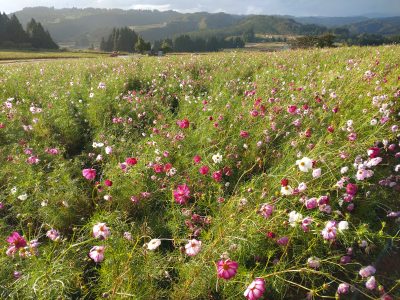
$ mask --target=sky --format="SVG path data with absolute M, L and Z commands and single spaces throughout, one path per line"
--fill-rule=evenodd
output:
M 24 7 L 42 6 L 46 6 L 58 8 L 75 7 L 82 8 L 86 7 L 107 8 L 136 9 L 150 9 L 167 10 L 171 9 L 183 12 L 194 12 L 198 11 L 219 12 L 221 11 L 229 13 L 244 14 L 273 14 L 303 16 L 357 16 L 361 15 L 388 16 L 400 16 L 400 0 L 200 0 L 196 1 L 182 0 L 52 0 L 0 0 L 0 10 L 9 13 L 20 10 Z

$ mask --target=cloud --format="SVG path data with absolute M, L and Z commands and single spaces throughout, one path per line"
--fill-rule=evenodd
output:
M 135 4 L 131 6 L 130 5 L 130 9 L 144 10 L 153 10 L 166 11 L 171 9 L 171 5 L 169 4 L 158 4 L 160 5 L 154 4 Z

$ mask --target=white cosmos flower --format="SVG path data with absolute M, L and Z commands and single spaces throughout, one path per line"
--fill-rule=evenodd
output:
M 212 157 L 212 161 L 213 160 L 215 164 L 222 162 L 222 155 L 220 153 L 216 153 L 218 154 L 214 154 Z
M 148 243 L 147 244 L 147 249 L 153 251 L 157 249 L 161 244 L 161 240 L 159 239 L 153 239 Z
M 26 194 L 22 194 L 17 197 L 19 200 L 23 201 L 27 199 L 28 197 L 29 196 L 25 193 Z
M 303 217 L 302 214 L 299 213 L 295 211 L 291 211 L 289 214 L 289 222 L 292 227 L 295 227 L 296 225 L 296 223 L 300 222 L 300 219 L 301 221 Z
M 293 189 L 288 185 L 286 186 L 282 186 L 281 189 L 281 194 L 284 195 L 292 195 L 293 193 Z
M 340 221 L 338 224 L 338 230 L 341 232 L 345 230 L 349 229 L 349 223 L 346 221 Z
M 312 169 L 313 164 L 311 159 L 307 157 L 303 157 L 301 160 L 297 160 L 296 162 L 296 166 L 297 164 L 301 172 L 307 172 Z

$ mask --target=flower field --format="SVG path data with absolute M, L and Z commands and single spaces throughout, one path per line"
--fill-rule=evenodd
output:
M 0 67 L 0 299 L 7 299 L 390 299 L 400 299 L 400 46 L 285 51 L 277 53 L 240 52 L 158 57 L 135 57 L 128 59 L 99 58 L 35 63 Z

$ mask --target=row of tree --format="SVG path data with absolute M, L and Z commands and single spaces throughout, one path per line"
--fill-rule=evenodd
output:
M 58 45 L 53 41 L 48 31 L 45 30 L 41 24 L 33 19 L 27 24 L 26 32 L 23 28 L 17 17 L 13 14 L 10 18 L 4 13 L 0 15 L 0 47 L 5 48 L 26 48 L 49 49 L 59 49 Z
M 158 51 L 169 52 L 173 51 L 178 52 L 211 52 L 226 48 L 243 48 L 245 44 L 243 37 L 219 38 L 213 36 L 206 39 L 204 38 L 193 38 L 188 35 L 182 35 L 178 36 L 173 39 L 167 39 L 159 41 L 156 41 L 152 44 L 146 41 L 133 30 L 127 27 L 122 28 L 114 28 L 107 39 L 102 38 L 100 45 L 100 50 L 109 52 L 114 51 L 135 52 Z
M 211 52 L 218 51 L 222 49 L 233 48 L 242 48 L 246 45 L 242 37 L 221 38 L 214 36 L 207 38 L 193 38 L 188 35 L 182 35 L 175 37 L 171 45 L 172 50 L 176 52 Z
M 317 47 L 321 48 L 328 47 L 332 47 L 336 44 L 352 45 L 359 46 L 375 46 L 387 44 L 400 44 L 400 35 L 394 36 L 385 36 L 377 34 L 368 34 L 352 35 L 347 32 L 342 32 L 334 31 L 334 33 L 327 33 L 319 36 L 314 35 L 302 36 L 295 39 L 289 41 L 292 48 L 310 48 Z

